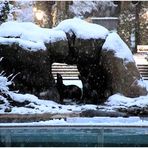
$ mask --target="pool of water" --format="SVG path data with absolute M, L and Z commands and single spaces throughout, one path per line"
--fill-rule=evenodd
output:
M 84 147 L 105 146 L 113 146 L 111 147 L 120 146 L 118 147 L 127 146 L 125 147 L 133 146 L 131 147 L 140 146 L 138 147 L 144 146 L 148 146 L 148 127 L 67 127 L 41 127 L 37 126 L 39 127 L 0 127 L 0 146 L 3 147 L 7 146 L 8 147 L 14 147 L 12 146 L 19 147 L 38 147 Z

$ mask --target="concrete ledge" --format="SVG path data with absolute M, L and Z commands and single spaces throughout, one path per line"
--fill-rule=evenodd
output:
M 41 114 L 0 114 L 0 123 L 14 123 L 29 122 L 35 122 L 48 120 L 57 119 L 69 117 L 79 117 L 79 113 L 74 113 L 60 114 L 56 114 L 45 113 Z

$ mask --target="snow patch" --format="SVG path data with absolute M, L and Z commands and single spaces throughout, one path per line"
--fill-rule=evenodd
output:
M 142 96 L 134 98 L 132 98 L 126 97 L 120 94 L 116 94 L 111 96 L 110 96 L 105 104 L 105 105 L 109 106 L 113 109 L 122 108 L 120 107 L 125 108 L 129 108 L 134 106 L 137 107 L 147 107 L 148 105 L 148 95 L 146 96 Z
M 72 19 L 68 19 L 61 22 L 58 26 L 53 29 L 57 30 L 61 30 L 67 33 L 69 32 L 69 33 L 73 32 L 76 36 L 77 38 L 84 39 L 105 39 L 109 32 L 105 27 L 95 24 L 89 23 L 85 21 L 78 18 L 74 18 Z
M 145 81 L 142 79 L 138 80 L 137 79 L 138 86 L 145 88 L 146 86 Z
M 88 39 L 105 39 L 108 34 L 109 31 L 105 28 L 101 26 L 96 24 L 92 24 L 77 18 L 73 18 L 75 19 L 68 19 L 63 21 L 56 27 L 52 29 L 42 28 L 30 22 L 23 22 L 11 21 L 3 23 L 0 27 L 0 44 L 17 44 L 27 50 L 31 51 L 46 50 L 45 42 L 46 43 L 51 43 L 63 40 L 67 40 L 66 34 L 64 33 L 69 32 L 74 32 L 77 37 L 77 38 Z
M 9 93 L 9 94 L 14 101 L 19 102 L 21 103 L 25 101 L 34 102 L 38 101 L 38 98 L 36 96 L 29 94 L 19 94 L 12 92 Z
M 6 22 L 1 25 L 0 28 L 0 43 L 3 44 L 11 44 L 16 43 L 20 46 L 27 50 L 35 51 L 42 50 L 46 50 L 45 43 L 51 43 L 62 40 L 67 40 L 66 35 L 64 32 L 59 30 L 59 31 L 54 30 L 45 28 L 41 28 L 38 26 L 30 22 L 23 22 L 9 21 L 11 22 Z
M 107 37 L 105 42 L 102 48 L 103 50 L 112 51 L 114 52 L 116 57 L 118 57 L 122 59 L 126 62 L 134 62 L 134 59 L 131 51 L 121 38 L 119 36 L 116 32 L 111 32 L 113 33 L 110 33 Z
M 102 117 L 86 118 L 77 117 L 73 118 L 66 118 L 66 120 L 62 119 L 56 119 L 44 121 L 35 122 L 27 123 L 0 123 L 0 127 L 7 126 L 50 126 L 54 125 L 53 126 L 57 125 L 58 126 L 62 125 L 69 126 L 91 126 L 89 127 L 96 126 L 129 126 L 127 127 L 132 126 L 146 126 L 148 125 L 148 121 L 144 119 L 137 117 L 132 117 L 126 118 L 120 117 L 116 118 L 112 117 Z

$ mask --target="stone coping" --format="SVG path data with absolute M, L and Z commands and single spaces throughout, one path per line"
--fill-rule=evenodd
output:
M 33 114 L 0 114 L 0 123 L 13 123 L 30 122 L 34 122 L 50 120 L 55 119 L 65 119 L 69 117 L 128 117 L 128 115 L 124 113 L 120 112 L 103 111 L 99 110 L 84 110 L 86 111 L 79 112 L 63 113 L 59 113 L 53 114 L 49 113 Z
M 14 123 L 29 122 L 45 121 L 47 120 L 58 119 L 70 117 L 79 117 L 79 114 L 77 113 L 70 113 L 60 114 L 56 114 L 44 113 L 42 114 L 0 114 L 0 123 L 11 123 L 9 122 Z

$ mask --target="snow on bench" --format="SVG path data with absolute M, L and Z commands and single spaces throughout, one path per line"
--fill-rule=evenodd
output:
M 78 79 L 79 72 L 76 65 L 68 65 L 64 63 L 53 63 L 52 66 L 52 73 L 55 79 L 57 79 L 56 74 L 57 76 L 57 73 L 61 74 L 63 78 L 63 80 L 78 80 L 79 78 Z
M 148 53 L 148 45 L 137 45 L 137 52 L 140 53 Z

